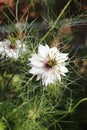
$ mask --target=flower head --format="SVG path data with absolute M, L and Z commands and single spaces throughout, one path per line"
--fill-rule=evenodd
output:
M 26 50 L 26 45 L 21 43 L 21 41 L 19 40 L 12 41 L 15 43 L 11 43 L 11 41 L 7 39 L 4 41 L 0 41 L 0 54 L 4 57 L 5 56 L 11 58 L 18 59 L 21 54 L 25 52 L 26 52 L 27 48 Z
M 38 53 L 36 54 L 32 54 L 32 56 L 29 60 L 30 62 L 30 66 L 32 67 L 29 72 L 30 73 L 34 75 L 37 75 L 37 80 L 43 79 L 42 80 L 42 84 L 46 86 L 52 84 L 56 83 L 57 82 L 61 82 L 61 78 L 62 74 L 63 76 L 67 76 L 64 74 L 68 72 L 68 70 L 65 65 L 67 64 L 65 62 L 68 58 L 68 54 L 64 53 L 62 53 L 55 47 L 51 48 L 50 49 L 48 45 L 42 46 L 44 45 L 39 45 L 38 49 Z

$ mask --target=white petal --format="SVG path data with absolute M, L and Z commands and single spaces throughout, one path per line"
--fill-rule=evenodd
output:
M 49 71 L 45 72 L 42 76 L 42 81 L 43 85 L 47 86 L 48 85 L 52 83 L 54 83 L 54 75 L 51 75 L 53 74 Z
M 55 47 L 54 47 L 50 49 L 52 53 L 53 51 L 54 54 L 59 53 L 59 50 Z
M 60 71 L 63 73 L 67 73 L 68 71 L 68 70 L 65 66 L 61 66 Z
M 39 76 L 38 74 L 36 81 L 40 80 L 41 78 L 40 74 Z
M 33 61 L 29 64 L 32 66 L 39 68 L 43 68 L 44 64 L 41 62 L 37 61 Z
M 68 54 L 65 54 L 61 53 L 56 56 L 57 60 L 57 61 L 62 62 L 66 61 L 68 59 L 68 55 L 67 57 Z
M 36 54 L 32 55 L 32 58 L 29 59 L 30 62 L 31 60 L 30 65 L 32 66 L 36 66 L 38 69 L 39 67 L 42 68 L 44 66 L 43 59 Z
M 55 79 L 56 83 L 57 81 L 61 82 L 61 78 L 60 74 L 56 73 L 55 75 Z
M 38 53 L 41 57 L 45 58 L 47 55 L 50 49 L 48 45 L 42 46 L 44 45 L 40 45 L 38 49 Z
M 33 54 L 31 58 L 28 60 L 32 62 L 33 61 L 43 61 L 43 58 L 37 54 Z
M 29 73 L 36 75 L 42 74 L 43 72 L 43 70 L 38 68 L 32 67 L 30 71 L 29 69 Z

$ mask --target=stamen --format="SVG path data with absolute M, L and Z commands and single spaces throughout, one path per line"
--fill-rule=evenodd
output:
M 56 61 L 54 60 L 49 60 L 49 61 L 45 63 L 45 68 L 50 69 L 54 66 L 56 65 Z
M 16 45 L 14 45 L 10 44 L 9 47 L 11 49 L 16 49 Z

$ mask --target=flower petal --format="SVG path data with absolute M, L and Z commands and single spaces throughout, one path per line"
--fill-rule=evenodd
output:
M 68 70 L 65 66 L 61 66 L 60 69 L 61 74 L 65 76 L 65 73 L 69 72 L 68 71 Z
M 40 45 L 38 49 L 38 55 L 39 55 L 44 58 L 45 58 L 47 54 L 49 51 L 49 46 L 48 45 L 42 46 L 44 45 Z
M 32 67 L 30 71 L 29 69 L 29 73 L 36 75 L 40 75 L 39 74 L 41 75 L 43 73 L 42 69 L 36 68 L 37 67 Z

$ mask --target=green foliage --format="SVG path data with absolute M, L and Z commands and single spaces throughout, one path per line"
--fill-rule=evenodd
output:
M 6 124 L 5 126 L 4 122 L 0 122 L 0 130 L 6 130 Z

